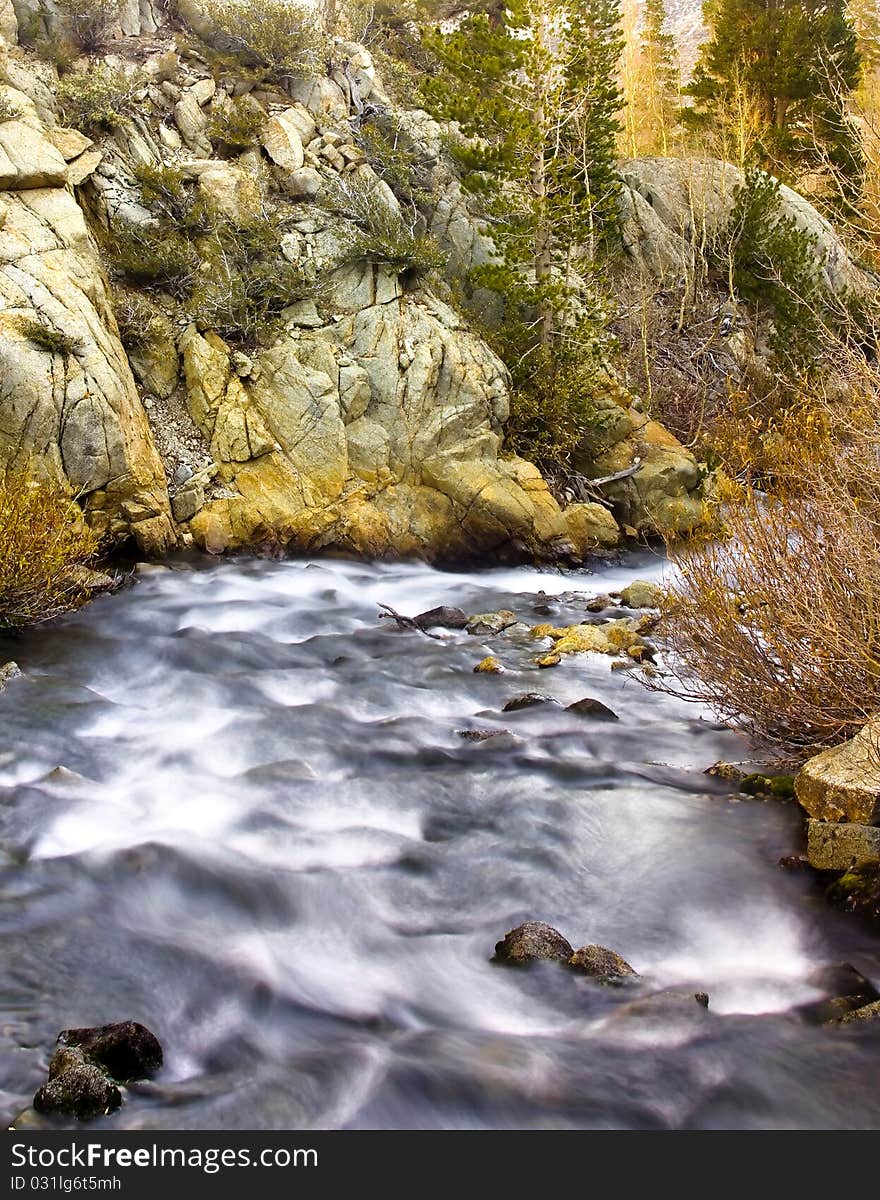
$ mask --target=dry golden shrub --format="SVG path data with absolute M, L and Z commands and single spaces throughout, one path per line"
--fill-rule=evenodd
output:
M 853 353 L 848 403 L 831 403 L 824 397 L 804 397 L 777 429 L 772 468 L 773 494 L 742 487 L 737 502 L 724 505 L 722 536 L 692 540 L 669 548 L 676 569 L 659 625 L 668 655 L 668 672 L 656 685 L 680 697 L 702 702 L 786 759 L 795 760 L 851 735 L 880 710 L 880 371 Z
M 86 526 L 78 505 L 46 486 L 30 479 L 8 478 L 0 483 L 0 629 L 17 628 L 51 619 L 81 605 L 89 596 L 82 569 L 94 558 L 98 548 L 98 537 Z

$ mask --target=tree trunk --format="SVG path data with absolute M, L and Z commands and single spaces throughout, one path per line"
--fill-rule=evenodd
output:
M 541 4 L 535 20 L 534 34 L 539 66 L 534 83 L 534 120 L 536 136 L 536 144 L 531 171 L 531 186 L 534 198 L 535 216 L 534 245 L 534 267 L 536 283 L 539 287 L 549 281 L 551 270 L 551 235 L 547 207 L 547 174 L 545 158 L 545 148 L 548 122 L 547 101 L 547 80 L 543 70 L 549 49 L 549 31 L 545 8 Z M 544 297 L 540 301 L 539 335 L 542 348 L 549 344 L 552 335 L 553 313 L 548 300 Z

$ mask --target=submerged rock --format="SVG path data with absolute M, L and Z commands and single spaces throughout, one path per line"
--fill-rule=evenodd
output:
M 854 1022 L 870 1020 L 880 1021 L 880 999 L 868 1005 L 850 1011 L 839 1019 L 839 1024 L 846 1024 Z
M 834 882 L 828 890 L 828 897 L 831 902 L 860 915 L 880 926 L 880 859 L 870 859 L 855 865 Z
M 597 720 L 610 721 L 618 721 L 620 717 L 607 706 L 597 699 L 585 697 L 568 705 L 566 711 L 572 712 L 579 716 L 592 718 Z
M 814 970 L 806 979 L 811 985 L 826 992 L 825 996 L 818 1000 L 799 1006 L 798 1011 L 805 1020 L 814 1023 L 838 1022 L 849 1013 L 879 1001 L 880 994 L 867 978 L 849 963 L 827 964 Z
M 439 606 L 417 615 L 414 619 L 414 623 L 421 629 L 425 630 L 439 627 L 453 629 L 463 629 L 467 627 L 469 618 L 465 612 L 458 608 L 447 606 Z
M 529 921 L 508 932 L 502 940 L 495 945 L 494 961 L 511 965 L 523 965 L 531 961 L 542 960 L 555 961 L 565 965 L 572 958 L 573 950 L 570 944 L 559 931 L 544 922 Z
M 664 1024 L 678 1017 L 705 1019 L 710 998 L 707 992 L 691 992 L 684 989 L 670 988 L 647 995 L 638 997 L 623 1004 L 611 1015 L 610 1020 L 615 1021 L 628 1018 L 651 1019 L 657 1018 Z
M 639 975 L 629 963 L 614 951 L 602 946 L 591 944 L 580 948 L 572 954 L 568 961 L 568 965 L 602 982 L 613 982 L 621 978 Z
M 503 707 L 502 712 L 512 712 L 527 708 L 549 704 L 557 704 L 558 702 L 552 697 L 537 693 L 524 693 L 509 700 Z
M 500 737 L 509 736 L 510 731 L 501 729 L 503 730 L 460 730 L 456 731 L 458 736 L 467 741 L 479 743 L 485 742 Z
M 501 610 L 495 613 L 488 613 L 471 616 L 466 625 L 468 632 L 475 635 L 500 634 L 517 622 L 516 615 L 508 610 Z

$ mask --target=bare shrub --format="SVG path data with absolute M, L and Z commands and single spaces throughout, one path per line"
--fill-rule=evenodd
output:
M 59 12 L 67 39 L 79 50 L 89 52 L 98 49 L 119 25 L 121 9 L 121 0 L 54 0 L 55 7 Z
M 662 614 L 661 631 L 670 655 L 669 672 L 658 685 L 685 699 L 702 702 L 792 761 L 851 735 L 880 709 L 880 370 L 853 352 L 849 357 L 849 396 L 846 405 L 805 394 L 777 430 L 774 496 L 749 490 L 725 511 L 722 538 L 695 540 L 670 548 L 677 571 Z
M 313 11 L 308 5 L 279 0 L 209 0 L 204 10 L 212 29 L 210 34 L 194 31 L 198 40 L 208 48 L 211 59 L 219 55 L 218 65 L 227 65 L 243 75 L 283 83 L 293 77 L 316 73 L 327 50 L 327 42 Z

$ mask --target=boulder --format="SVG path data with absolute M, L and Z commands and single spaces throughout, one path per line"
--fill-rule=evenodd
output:
M 92 139 L 83 134 L 78 130 L 61 126 L 55 126 L 46 130 L 47 138 L 67 162 L 77 158 L 87 149 L 93 145 Z
M 846 1024 L 863 1021 L 880 1021 L 880 1000 L 877 1000 L 872 1003 L 859 1008 L 853 1009 L 839 1018 L 839 1024 Z
M 318 195 L 324 182 L 322 175 L 315 168 L 303 166 L 299 169 L 291 171 L 282 176 L 281 184 L 285 192 L 294 200 L 312 200 Z
M 191 520 L 203 506 L 205 502 L 205 492 L 203 484 L 197 479 L 187 483 L 171 497 L 172 513 L 176 522 L 180 524 Z
M 286 109 L 269 117 L 263 126 L 262 137 L 262 144 L 266 152 L 273 162 L 285 171 L 292 172 L 298 171 L 303 167 L 304 159 L 303 145 L 298 127 L 300 123 L 295 116 L 289 116 Z
M 184 142 L 193 153 L 208 159 L 213 151 L 207 132 L 208 120 L 195 95 L 190 90 L 174 106 L 174 120 Z
M 736 191 L 744 181 L 744 173 L 733 165 L 714 159 L 647 157 L 622 163 L 624 244 L 632 257 L 655 277 L 669 280 L 686 278 L 699 248 L 715 243 L 724 233 L 734 207 Z M 859 267 L 828 220 L 811 203 L 785 185 L 780 186 L 781 218 L 790 218 L 816 241 L 816 257 L 821 265 L 826 286 L 833 294 L 862 293 L 871 285 L 867 274 Z
M 530 635 L 535 640 L 550 638 L 554 643 L 552 654 L 558 657 L 563 655 L 590 652 L 614 655 L 645 645 L 633 620 L 621 619 L 598 624 L 579 624 L 566 627 L 555 627 L 549 624 L 541 624 L 531 628 Z
M 508 932 L 502 940 L 495 945 L 494 961 L 510 965 L 524 965 L 532 961 L 541 960 L 555 961 L 563 964 L 568 963 L 572 956 L 573 950 L 570 944 L 557 929 L 543 922 L 529 921 Z
M 159 1041 L 149 1029 L 139 1022 L 125 1021 L 96 1027 L 71 1028 L 58 1035 L 58 1046 L 66 1050 L 76 1049 L 89 1061 L 100 1067 L 116 1081 L 124 1083 L 151 1077 L 160 1069 L 163 1063 L 163 1052 Z
M 80 155 L 69 163 L 67 169 L 68 183 L 73 187 L 78 187 L 93 175 L 103 159 L 103 151 L 95 147 L 86 150 Z
M 568 961 L 568 965 L 585 974 L 602 982 L 612 982 L 622 978 L 639 974 L 621 956 L 614 951 L 598 945 L 591 944 L 574 951 Z
M 253 174 L 239 166 L 228 163 L 217 162 L 208 169 L 200 172 L 198 176 L 198 188 L 201 195 L 211 208 L 222 213 L 238 225 L 245 224 L 260 213 L 262 199 L 259 185 Z
M 880 825 L 880 720 L 866 725 L 855 737 L 841 745 L 822 752 L 807 761 L 795 778 L 795 791 L 798 802 L 811 817 L 834 822 L 842 821 L 864 825 Z
M 35 129 L 21 120 L 17 119 L 0 123 L 0 190 L 24 190 L 41 188 L 64 187 L 67 182 L 67 168 L 65 159 L 43 132 Z
M 819 870 L 836 870 L 845 871 L 860 861 L 873 858 L 880 860 L 880 827 L 844 822 L 838 822 L 809 819 L 807 823 L 808 836 L 807 857 L 810 865 Z

